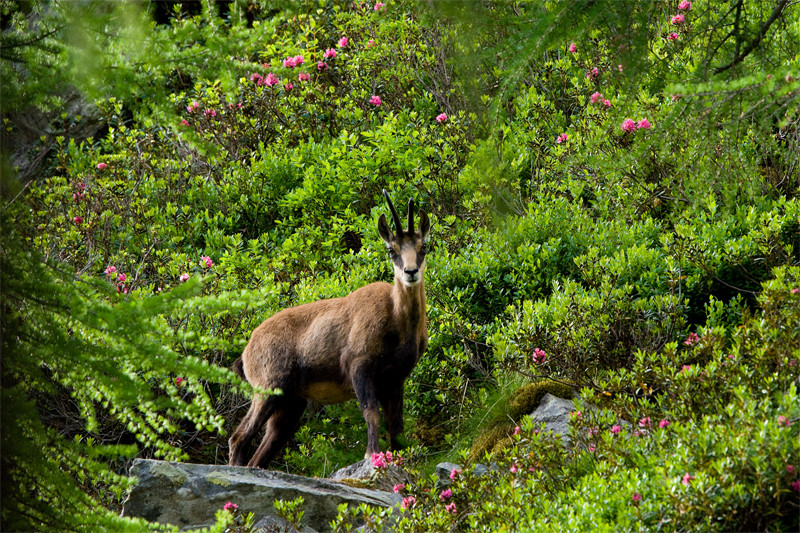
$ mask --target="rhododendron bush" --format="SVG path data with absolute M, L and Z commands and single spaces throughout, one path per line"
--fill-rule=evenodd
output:
M 279 5 L 253 0 L 141 9 L 129 3 L 22 3 L 3 10 L 4 139 L 30 136 L 17 110 L 35 106 L 50 129 L 3 164 L 3 529 L 147 527 L 115 515 L 130 481 L 123 476 L 130 456 L 156 456 L 211 463 L 227 463 L 227 432 L 239 422 L 252 391 L 227 372 L 255 326 L 280 308 L 344 294 L 373 281 L 392 281 L 392 268 L 375 227 L 385 188 L 401 203 L 412 197 L 434 220 L 426 273 L 430 346 L 406 384 L 406 452 L 384 451 L 370 458 L 377 476 L 405 468 L 409 482 L 392 485 L 404 502 L 397 509 L 345 508 L 333 528 L 417 531 L 647 529 L 688 530 L 797 530 L 799 510 L 800 233 L 798 111 L 800 107 L 800 5 L 780 0 L 721 4 L 710 2 L 363 2 L 322 0 Z M 362 458 L 365 425 L 353 401 L 308 415 L 275 468 L 320 477 Z M 547 382 L 578 394 L 567 447 L 515 411 L 525 393 Z M 89 139 L 74 133 L 86 120 L 66 104 L 79 92 L 100 127 Z M 219 527 L 246 530 L 253 521 L 238 514 L 234 498 L 218 513 Z M 444 458 L 462 465 L 445 485 L 428 474 Z M 301 522 L 303 501 L 275 503 L 291 524 Z M 14 165 L 27 161 L 35 168 L 14 178 Z

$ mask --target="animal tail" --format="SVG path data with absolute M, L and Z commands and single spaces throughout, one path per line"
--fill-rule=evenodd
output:
M 246 380 L 246 378 L 243 367 L 243 360 L 241 356 L 235 360 L 232 366 L 232 369 L 241 379 Z

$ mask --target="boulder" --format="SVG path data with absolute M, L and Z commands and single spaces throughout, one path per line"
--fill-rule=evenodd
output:
M 568 430 L 569 415 L 575 410 L 573 401 L 557 397 L 547 392 L 542 398 L 538 406 L 529 416 L 535 424 L 545 423 L 546 429 L 556 434 L 560 435 L 565 444 L 569 443 Z
M 343 503 L 355 506 L 365 503 L 370 505 L 387 507 L 399 504 L 402 498 L 394 493 L 348 486 L 330 480 L 310 478 L 254 468 L 213 465 L 203 465 L 136 459 L 128 473 L 139 480 L 124 503 L 122 515 L 143 518 L 149 521 L 174 525 L 182 528 L 207 526 L 215 522 L 214 514 L 229 501 L 237 504 L 240 513 L 254 512 L 257 523 L 276 522 L 265 517 L 275 516 L 273 503 L 277 500 L 291 500 L 300 496 L 304 498 L 302 523 L 306 531 L 330 531 L 330 523 L 338 513 L 337 506 Z
M 328 479 L 341 482 L 350 486 L 368 486 L 383 491 L 391 491 L 395 485 L 407 483 L 409 480 L 406 472 L 394 465 L 388 465 L 386 468 L 378 469 L 372 465 L 371 460 L 366 459 L 338 470 L 329 476 Z

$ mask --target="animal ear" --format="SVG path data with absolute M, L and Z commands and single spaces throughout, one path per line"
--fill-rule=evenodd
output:
M 394 236 L 387 223 L 385 215 L 381 213 L 378 223 L 378 230 L 381 237 L 387 244 L 391 244 L 394 240 Z
M 419 211 L 420 221 L 420 233 L 423 241 L 427 240 L 430 230 L 430 223 L 429 218 L 425 211 Z

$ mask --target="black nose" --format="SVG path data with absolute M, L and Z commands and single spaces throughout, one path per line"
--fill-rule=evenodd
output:
M 408 276 L 412 277 L 416 275 L 419 271 L 419 268 L 416 268 L 412 269 L 404 269 L 404 271 Z

